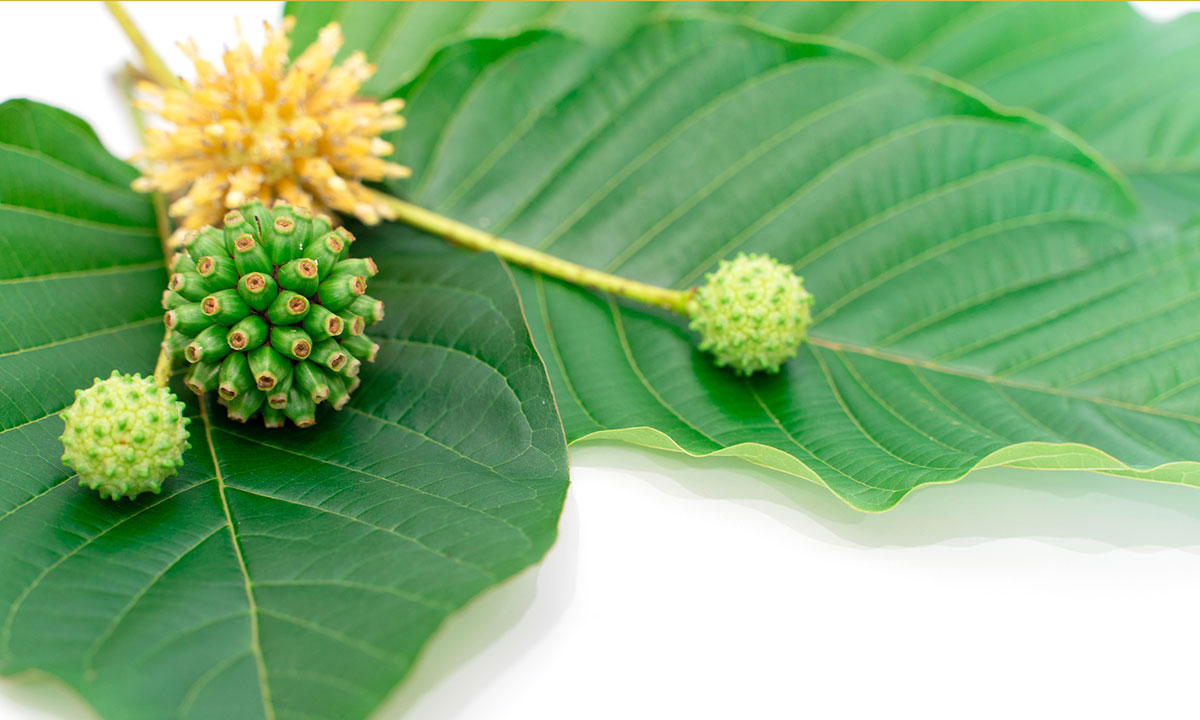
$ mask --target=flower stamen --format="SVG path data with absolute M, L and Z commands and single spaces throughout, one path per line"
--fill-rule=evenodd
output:
M 409 168 L 387 160 L 395 147 L 379 135 L 403 128 L 403 101 L 395 98 L 379 102 L 355 95 L 376 69 L 361 52 L 355 52 L 337 66 L 332 63 L 344 40 L 339 25 L 332 23 L 321 30 L 316 41 L 289 63 L 287 37 L 295 22 L 289 16 L 278 29 L 266 24 L 266 40 L 257 58 L 237 27 L 238 43 L 224 53 L 220 67 L 204 59 L 193 40 L 178 44 L 195 68 L 195 79 L 170 88 L 143 81 L 137 88 L 143 97 L 136 106 L 159 116 L 168 127 L 149 128 L 146 148 L 133 156 L 144 172 L 131 186 L 139 192 L 158 191 L 175 196 L 168 213 L 179 220 L 180 234 L 219 222 L 226 211 L 256 198 L 269 205 L 276 199 L 322 212 L 337 211 L 372 225 L 394 214 L 362 183 L 409 177 Z

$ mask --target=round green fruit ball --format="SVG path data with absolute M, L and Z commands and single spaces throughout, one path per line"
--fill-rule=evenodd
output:
M 267 428 L 280 428 L 290 419 L 298 428 L 315 425 L 318 404 L 326 402 L 336 410 L 345 407 L 358 384 L 361 365 L 374 361 L 380 348 L 364 331 L 383 317 L 383 302 L 366 295 L 368 280 L 379 272 L 371 258 L 349 257 L 354 235 L 343 228 L 333 228 L 330 218 L 278 201 L 269 209 L 259 200 L 252 200 L 225 215 L 223 229 L 207 226 L 190 234 L 172 263 L 173 273 L 163 297 L 164 322 L 169 330 L 164 349 L 172 359 L 181 359 L 190 364 L 183 383 L 199 396 L 215 390 L 229 417 L 242 423 L 259 416 Z
M 722 261 L 716 271 L 707 275 L 705 284 L 697 289 L 689 304 L 690 327 L 701 335 L 700 349 L 712 352 L 717 366 L 728 366 L 742 376 L 762 371 L 776 373 L 782 364 L 792 357 L 806 337 L 811 318 L 812 297 L 803 287 L 802 280 L 790 267 L 767 256 L 742 253 L 732 260 Z
M 124 497 L 134 498 L 143 492 L 159 493 L 162 482 L 181 466 L 183 453 L 189 447 L 187 426 L 189 419 L 183 416 L 184 405 L 168 389 L 157 387 L 152 378 L 114 372 L 105 381 L 97 378 L 91 388 L 76 391 L 74 403 L 62 413 L 65 429 L 60 439 L 64 447 L 63 462 L 75 470 L 82 485 L 98 491 L 101 497 L 116 499 Z

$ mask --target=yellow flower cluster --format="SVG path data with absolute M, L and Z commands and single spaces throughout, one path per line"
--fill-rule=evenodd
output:
M 239 32 L 239 43 L 223 55 L 223 71 L 201 57 L 193 41 L 180 46 L 195 66 L 196 80 L 167 88 L 147 82 L 139 83 L 139 107 L 157 114 L 172 127 L 149 127 L 146 148 L 133 157 L 144 173 L 132 186 L 140 192 L 160 191 L 174 197 L 168 213 L 179 220 L 181 233 L 211 224 L 218 225 L 227 209 L 239 207 L 254 197 L 269 205 L 276 198 L 320 212 L 332 210 L 351 215 L 371 225 L 393 214 L 362 182 L 410 176 L 409 168 L 384 160 L 394 149 L 380 135 L 403 127 L 402 99 L 377 102 L 354 95 L 375 69 L 359 51 L 335 67 L 332 62 L 344 40 L 336 22 L 321 29 L 317 40 L 292 62 L 288 62 L 289 34 L 295 19 L 286 17 L 281 30 L 266 26 L 266 41 L 258 58 Z

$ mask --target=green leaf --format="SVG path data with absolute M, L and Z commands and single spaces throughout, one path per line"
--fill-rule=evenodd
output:
M 0 609 L 0 673 L 38 669 L 61 677 L 108 718 L 362 718 L 406 674 L 422 645 L 445 617 L 481 591 L 540 559 L 553 541 L 567 482 L 565 446 L 543 365 L 533 349 L 510 277 L 494 257 L 467 257 L 436 242 L 397 239 L 372 249 L 387 255 L 371 291 L 387 303 L 389 315 L 374 330 L 383 348 L 346 411 L 322 413 L 314 429 L 282 431 L 232 424 L 211 401 L 202 406 L 189 395 L 193 445 L 180 476 L 167 481 L 162 495 L 112 503 L 79 488 L 59 460 L 60 410 L 71 402 L 73 390 L 114 369 L 145 372 L 152 369 L 162 331 L 159 298 L 165 278 L 149 200 L 128 190 L 134 171 L 107 154 L 84 123 L 57 110 L 22 100 L 0 106 L 0 446 Z
M 1178 223 L 1200 213 L 1200 101 L 1192 81 L 1200 72 L 1200 14 L 1163 25 L 1140 17 L 1127 3 L 816 2 L 546 3 L 288 3 L 285 12 L 298 18 L 293 47 L 298 51 L 310 42 L 324 23 L 339 20 L 347 37 L 346 51 L 363 50 L 380 68 L 366 90 L 383 96 L 393 93 L 417 73 L 436 50 L 459 38 L 502 37 L 535 27 L 549 27 L 590 42 L 612 42 L 628 35 L 642 22 L 656 17 L 702 13 L 727 13 L 772 29 L 840 38 L 899 62 L 935 69 L 979 88 L 1004 103 L 1031 108 L 1052 118 L 1081 135 L 1131 177 L 1140 197 L 1159 217 Z
M 824 9 L 791 2 L 749 7 L 758 22 L 791 31 L 830 34 L 875 51 L 898 62 L 932 68 L 978 88 L 1002 102 L 1034 109 L 1076 132 L 1131 178 L 1142 200 L 1161 217 L 1178 223 L 1200 211 L 1200 197 L 1193 192 L 1200 183 L 1200 100 L 1191 79 L 1200 74 L 1200 15 L 1191 15 L 1163 25 L 1142 18 L 1128 3 L 880 3 L 831 4 Z
M 658 285 L 685 289 L 739 250 L 767 252 L 796 265 L 816 299 L 813 341 L 779 376 L 743 380 L 712 366 L 681 319 L 520 272 L 517 279 L 538 346 L 547 360 L 569 440 L 606 436 L 696 454 L 733 455 L 826 485 L 856 508 L 882 511 L 919 485 L 952 481 L 978 466 L 1083 468 L 1172 482 L 1198 484 L 1200 363 L 1200 243 L 1148 231 L 1132 210 L 1121 181 L 1066 135 L 923 75 L 907 74 L 826 44 L 792 42 L 727 23 L 688 21 L 647 27 L 624 48 L 605 56 L 579 42 L 543 33 L 459 44 L 438 55 L 408 93 L 410 126 L 398 136 L 400 160 L 416 168 L 415 178 L 394 187 L 420 205 L 574 261 Z

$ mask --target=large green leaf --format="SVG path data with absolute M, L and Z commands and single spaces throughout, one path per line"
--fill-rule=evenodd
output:
M 289 3 L 286 12 L 297 17 L 295 49 L 305 46 L 325 22 L 340 20 L 347 37 L 346 52 L 361 48 L 380 66 L 367 90 L 383 95 L 391 94 L 420 70 L 435 50 L 460 37 L 499 37 L 534 27 L 550 27 L 589 41 L 608 42 L 628 35 L 638 24 L 654 17 L 699 13 L 728 13 L 775 29 L 837 37 L 903 63 L 933 68 L 980 88 L 1002 102 L 1032 108 L 1065 124 L 1103 152 L 1131 177 L 1141 197 L 1161 218 L 1183 221 L 1200 212 L 1200 89 L 1193 80 L 1200 72 L 1200 14 L 1162 25 L 1146 21 L 1125 3 L 1032 2 L 1028 3 L 895 2 L 537 3 L 348 2 L 344 3 Z
M 1200 395 L 1200 243 L 1143 229 L 1119 181 L 1067 136 L 928 77 L 903 73 L 825 44 L 792 42 L 725 22 L 688 21 L 651 26 L 611 55 L 544 32 L 463 43 L 441 53 L 411 87 L 409 127 L 398 136 L 401 159 L 417 171 L 394 189 L 425 207 L 587 265 L 668 287 L 686 288 L 736 251 L 765 251 L 797 266 L 816 298 L 813 342 L 779 376 L 740 380 L 697 352 L 683 320 L 524 273 L 517 276 L 535 338 L 548 363 L 569 440 L 607 436 L 699 454 L 731 454 L 824 484 L 859 509 L 884 510 L 920 484 L 952 481 L 978 465 L 1086 468 L 1173 482 L 1200 483 L 1200 429 L 1195 408 Z
M 63 678 L 108 718 L 362 718 L 406 673 L 422 645 L 445 617 L 476 594 L 539 559 L 552 543 L 566 488 L 566 450 L 544 369 L 531 343 L 510 278 L 497 259 L 449 251 L 442 243 L 400 239 L 374 249 L 389 257 L 371 286 L 390 312 L 376 330 L 383 349 L 347 411 L 323 413 L 313 430 L 272 431 L 227 422 L 221 408 L 191 400 L 192 444 L 182 475 L 167 482 L 162 495 L 118 504 L 81 489 L 59 461 L 60 411 L 94 375 L 152 369 L 161 333 L 159 295 L 165 279 L 149 201 L 127 189 L 134 171 L 108 155 L 82 121 L 45 106 L 17 100 L 0 106 L 0 465 L 0 673 L 39 669 Z

